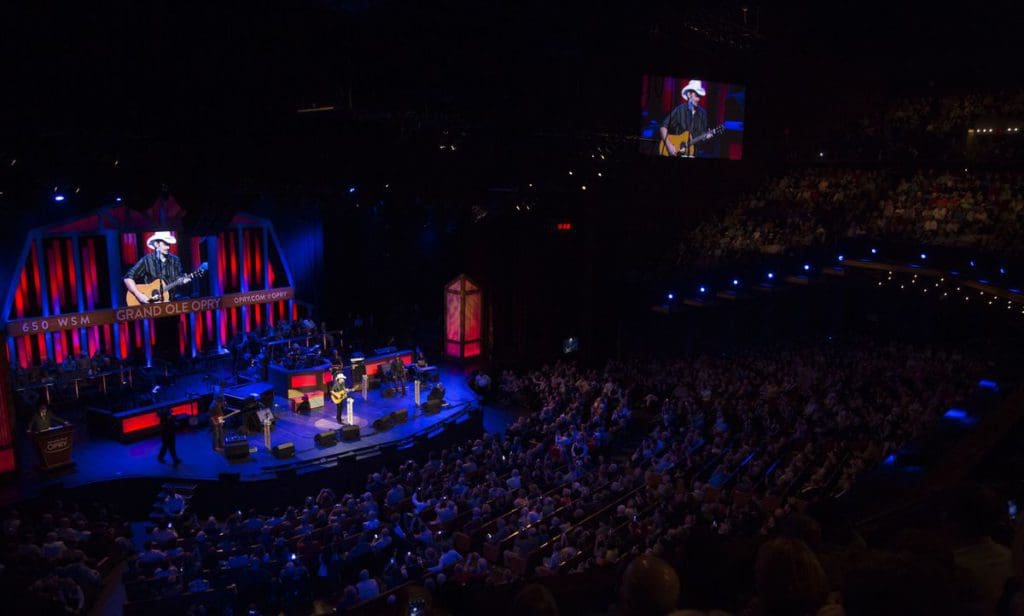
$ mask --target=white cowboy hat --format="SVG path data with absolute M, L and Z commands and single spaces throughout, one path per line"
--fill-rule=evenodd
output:
M 339 384 L 343 384 L 345 382 L 346 378 L 344 374 L 340 372 L 335 375 L 335 383 Z
M 691 90 L 695 92 L 699 96 L 704 97 L 706 93 L 700 80 L 691 80 L 681 91 L 682 96 L 685 97 L 687 91 Z
M 176 244 L 176 238 L 168 231 L 157 231 L 147 241 L 147 245 L 149 248 L 153 248 L 156 241 L 163 241 L 170 245 Z

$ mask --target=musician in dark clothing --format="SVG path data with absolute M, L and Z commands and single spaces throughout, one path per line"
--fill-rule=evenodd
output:
M 224 427 L 226 411 L 226 400 L 223 394 L 218 394 L 209 407 L 209 417 L 213 438 L 213 447 L 214 451 L 223 451 L 224 447 Z
M 49 413 L 47 405 L 44 403 L 38 407 L 38 411 L 33 416 L 29 423 L 28 432 L 33 433 L 44 431 L 57 426 L 66 424 L 66 421 L 54 415 Z
M 182 275 L 182 267 L 179 258 L 169 252 L 170 246 L 176 243 L 175 237 L 170 232 L 162 231 L 154 233 L 147 242 L 147 246 L 153 251 L 140 259 L 136 264 L 132 266 L 124 276 L 123 281 L 128 291 L 137 298 L 140 303 L 145 304 L 151 301 L 150 297 L 138 290 L 136 284 L 147 284 L 160 279 L 166 286 L 178 280 Z
M 687 131 L 690 135 L 691 139 L 705 134 L 708 130 L 708 123 L 707 112 L 698 102 L 706 93 L 700 80 L 691 80 L 682 90 L 683 103 L 674 108 L 667 117 L 663 120 L 659 129 L 660 139 L 664 143 L 670 156 L 685 155 L 686 151 L 680 152 L 668 139 L 668 135 L 677 135 Z
M 405 367 L 400 358 L 397 357 L 392 360 L 390 370 L 394 385 L 396 394 L 400 393 L 403 397 L 407 393 L 406 386 L 407 377 Z
M 161 447 L 158 456 L 158 460 L 161 464 L 165 462 L 165 456 L 168 450 L 176 467 L 181 461 L 176 452 L 176 436 L 177 424 L 170 408 L 165 407 L 159 411 L 161 440 Z

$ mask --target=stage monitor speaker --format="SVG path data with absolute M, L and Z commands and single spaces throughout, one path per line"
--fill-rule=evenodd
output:
M 316 434 L 314 438 L 317 445 L 321 447 L 327 447 L 335 445 L 337 442 L 337 432 L 334 430 L 329 430 Z
M 379 418 L 373 422 L 373 426 L 374 430 L 378 432 L 382 432 L 388 430 L 392 427 L 392 419 L 390 414 L 383 417 Z
M 352 367 L 352 380 L 355 385 L 361 384 L 363 376 L 367 375 L 366 374 L 366 368 L 365 364 L 361 361 L 357 362 L 353 362 Z
M 295 453 L 295 447 L 293 442 L 287 442 L 276 445 L 272 447 L 272 452 L 275 458 L 284 459 L 294 457 Z
M 440 412 L 442 405 L 442 400 L 427 400 L 422 406 L 423 413 L 426 415 L 431 415 Z
M 227 459 L 232 460 L 236 460 L 248 458 L 249 454 L 249 445 L 248 440 L 244 437 L 236 437 L 234 438 L 226 438 L 224 451 Z
M 358 441 L 360 438 L 360 427 L 357 425 L 353 425 L 346 425 L 341 428 L 341 436 L 344 441 Z
M 409 419 L 408 408 L 403 408 L 395 411 L 391 414 L 392 423 L 395 425 L 403 424 Z

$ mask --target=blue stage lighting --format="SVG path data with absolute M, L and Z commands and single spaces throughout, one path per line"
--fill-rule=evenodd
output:
M 767 278 L 769 279 L 773 279 L 774 277 L 774 273 L 772 272 L 768 272 L 767 274 Z
M 810 269 L 810 265 L 805 263 L 803 267 L 804 271 L 809 271 Z
M 877 254 L 877 248 L 871 248 L 870 250 L 871 254 Z
M 927 259 L 927 255 L 926 253 L 922 253 L 921 252 L 920 257 L 922 260 L 926 260 Z
M 674 293 L 670 292 L 667 295 L 667 299 L 670 300 L 674 300 Z
M 738 286 L 739 282 L 739 280 L 737 279 L 733 279 L 732 282 L 733 286 Z
M 972 259 L 969 263 L 970 267 L 975 267 L 975 261 L 973 260 Z
M 350 186 L 348 189 L 348 193 L 350 193 L 351 194 L 356 192 L 356 187 L 354 186 Z
M 124 200 L 123 199 L 121 196 L 117 196 L 116 198 L 115 196 L 115 202 L 120 203 Z
M 967 412 L 961 409 L 957 409 L 953 408 L 948 410 L 944 415 L 946 418 L 960 420 L 967 418 Z
M 979 381 L 978 386 L 982 388 L 988 389 L 994 391 L 998 391 L 999 388 L 997 382 L 991 380 L 983 379 Z
M 56 202 L 62 202 L 65 200 L 65 196 L 61 194 L 58 193 L 53 196 L 53 200 Z
M 701 294 L 706 293 L 706 287 L 704 286 L 700 286 L 699 289 L 699 291 Z
M 888 466 L 892 466 L 895 464 L 896 458 L 895 454 L 889 454 L 891 455 L 887 456 L 883 462 L 883 464 Z
M 999 273 L 1003 275 L 1007 274 L 1006 273 L 1006 271 L 1005 267 L 1001 267 L 1000 269 L 999 267 Z
M 843 262 L 844 260 L 844 255 L 840 254 L 841 255 L 838 255 L 837 259 L 839 262 Z

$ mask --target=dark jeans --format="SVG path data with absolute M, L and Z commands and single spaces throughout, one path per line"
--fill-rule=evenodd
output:
M 161 437 L 162 442 L 158 457 L 160 461 L 164 460 L 165 455 L 169 450 L 173 461 L 178 461 L 179 459 L 176 452 L 176 434 L 166 434 Z

